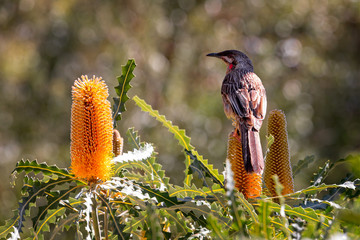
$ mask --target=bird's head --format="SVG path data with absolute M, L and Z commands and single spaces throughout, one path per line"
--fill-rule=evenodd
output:
M 216 57 L 221 59 L 226 63 L 228 67 L 227 69 L 227 73 L 235 69 L 240 69 L 243 71 L 249 72 L 253 72 L 253 66 L 251 61 L 248 57 L 247 55 L 240 51 L 236 50 L 227 50 L 222 52 L 206 54 L 208 55 L 206 56 L 212 57 Z

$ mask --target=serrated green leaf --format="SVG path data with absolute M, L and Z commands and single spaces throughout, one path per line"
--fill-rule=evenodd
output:
M 258 217 L 261 224 L 259 224 L 261 229 L 260 230 L 262 234 L 262 236 L 266 239 L 271 239 L 273 238 L 272 233 L 272 229 L 270 224 L 271 220 L 270 215 L 271 214 L 270 205 L 268 201 L 264 200 L 265 201 L 260 201 L 260 206 L 257 208 L 258 212 Z
M 15 168 L 12 173 L 20 173 L 24 171 L 27 173 L 33 172 L 38 175 L 39 171 L 45 175 L 55 175 L 62 178 L 74 178 L 74 175 L 70 174 L 66 169 L 61 169 L 56 166 L 57 165 L 49 166 L 45 163 L 38 164 L 37 160 L 32 161 L 26 160 L 22 160 L 17 163 Z
M 190 138 L 186 135 L 185 130 L 181 129 L 177 126 L 172 124 L 172 122 L 166 119 L 164 115 L 160 115 L 157 110 L 153 110 L 151 106 L 137 96 L 134 96 L 133 99 L 138 106 L 145 112 L 149 113 L 153 117 L 163 124 L 175 137 L 179 143 L 185 150 L 189 152 L 198 159 L 217 181 L 222 183 L 224 179 L 222 175 L 219 174 L 217 169 L 214 169 L 212 165 L 208 164 L 208 161 L 206 160 L 200 155 L 198 153 L 190 143 Z M 191 185 L 191 181 L 192 177 L 189 173 L 189 168 L 191 161 L 190 155 L 185 153 L 186 158 L 185 161 L 185 176 L 184 185 Z
M 146 218 L 147 228 L 145 233 L 145 237 L 148 239 L 160 240 L 164 239 L 164 234 L 163 236 L 162 229 L 160 223 L 159 210 L 157 210 L 154 206 L 149 204 L 147 207 L 147 211 Z
M 28 188 L 28 195 L 23 197 L 21 201 L 19 203 L 18 213 L 19 215 L 18 226 L 17 228 L 20 233 L 23 226 L 23 222 L 22 224 L 25 215 L 25 211 L 30 208 L 29 207 L 31 203 L 35 203 L 37 197 L 44 196 L 48 190 L 54 188 L 55 186 L 59 186 L 65 183 L 68 183 L 74 181 L 74 179 L 70 179 L 66 178 L 64 179 L 58 178 L 60 179 L 53 180 L 53 179 L 45 183 L 39 181 L 35 181 L 33 186 L 30 188 Z
M 320 167 L 318 172 L 314 173 L 314 177 L 312 181 L 312 184 L 315 186 L 320 185 L 324 180 L 330 170 L 333 165 L 332 163 L 331 165 L 329 160 L 323 165 L 325 166 Z
M 175 137 L 178 141 L 181 146 L 188 150 L 192 150 L 193 148 L 190 144 L 190 138 L 185 134 L 185 130 L 181 129 L 180 130 L 178 126 L 172 124 L 172 122 L 166 119 L 164 115 L 160 115 L 158 111 L 157 110 L 153 110 L 151 106 L 147 104 L 144 100 L 139 98 L 138 96 L 134 96 L 133 99 L 138 106 L 142 109 L 142 111 L 149 113 L 151 116 L 155 118 L 165 126 Z M 186 156 L 185 167 L 185 173 L 186 177 L 185 184 L 190 185 L 191 177 L 188 173 L 188 167 L 190 166 L 191 160 L 189 156 Z
M 355 189 L 359 189 L 359 183 L 357 178 L 355 181 L 349 181 L 343 184 L 332 184 L 328 185 L 323 183 L 323 184 L 316 186 L 309 186 L 309 187 L 290 194 L 284 196 L 289 197 L 297 196 L 295 197 L 297 197 L 301 195 L 302 194 L 307 194 L 311 195 L 316 194 L 322 191 L 334 188 L 345 188 L 355 190 Z
M 211 236 L 215 239 L 229 239 L 229 228 L 224 227 L 224 226 L 220 221 L 219 223 L 218 218 L 215 217 L 211 214 L 209 214 L 207 218 L 207 227 L 210 231 Z
M 196 187 L 194 184 L 190 187 L 186 185 L 185 186 L 181 186 L 173 185 L 175 186 L 170 186 L 168 190 L 170 196 L 176 196 L 179 198 L 187 198 L 185 197 L 191 198 L 204 197 L 203 201 L 204 200 L 206 200 L 205 197 L 210 196 L 210 195 L 215 193 L 224 194 L 225 190 L 219 185 L 213 185 L 211 189 L 206 187 L 200 188 Z
M 180 204 L 182 203 L 178 201 L 176 197 L 170 197 L 168 192 L 164 191 L 161 191 L 157 189 L 154 189 L 149 186 L 143 184 L 137 183 L 137 187 L 138 185 L 142 190 L 144 194 L 148 193 L 150 197 L 155 197 L 159 203 L 164 203 L 167 207 Z
M 168 211 L 170 210 L 181 211 L 181 212 L 184 216 L 189 217 L 197 224 L 202 227 L 206 227 L 207 223 L 207 219 L 211 214 L 220 223 L 225 227 L 229 229 L 229 230 L 232 229 L 230 225 L 230 220 L 222 215 L 221 212 L 220 208 L 218 207 L 216 203 L 214 203 L 210 204 L 205 201 L 190 201 L 180 205 L 175 205 L 164 209 Z
M 62 200 L 63 201 L 68 199 L 69 195 L 69 194 L 73 192 L 79 188 L 86 186 L 84 185 L 77 185 L 73 187 L 69 187 L 71 188 L 59 191 L 52 191 L 48 193 L 46 193 L 47 205 L 43 206 L 40 207 L 37 215 L 33 217 L 34 231 L 38 228 L 39 221 L 43 220 L 49 213 L 48 212 L 53 209 L 55 209 L 59 206 L 59 202 Z
M 113 98 L 114 101 L 113 112 L 114 126 L 116 122 L 116 121 L 121 120 L 121 115 L 125 110 L 126 112 L 125 103 L 129 98 L 127 95 L 128 90 L 133 86 L 130 85 L 130 81 L 136 76 L 133 73 L 133 72 L 136 66 L 135 60 L 133 59 L 129 59 L 126 65 L 122 66 L 122 75 L 118 77 L 117 78 L 119 85 L 115 87 L 115 90 L 118 97 Z
M 329 227 L 329 220 L 332 219 L 322 213 L 318 213 L 314 210 L 310 208 L 305 209 L 301 207 L 297 207 L 293 208 L 288 205 L 283 205 L 285 206 L 284 211 L 287 216 L 295 216 L 300 218 L 306 221 L 312 221 L 318 223 L 320 223 L 326 227 Z M 276 204 L 277 203 L 270 202 L 270 206 L 272 210 L 277 212 L 280 213 L 281 209 L 280 205 Z
M 160 209 L 160 213 L 163 220 L 167 220 L 166 224 L 170 226 L 170 230 L 172 239 L 177 239 L 181 236 L 185 236 L 188 232 L 192 232 L 191 231 L 186 225 L 186 219 L 183 214 L 179 211 L 178 212 L 174 211 Z
M 106 208 L 107 209 L 110 216 L 110 223 L 114 226 L 114 230 L 113 232 L 117 237 L 118 235 L 118 239 L 122 239 L 124 240 L 129 238 L 129 234 L 124 232 L 125 225 L 124 224 L 120 224 L 120 218 L 117 216 L 116 211 L 117 209 L 112 207 L 112 203 L 107 199 L 99 194 L 97 194 L 97 195 L 99 199 Z
M 64 215 L 66 208 L 64 207 L 60 207 L 62 208 L 53 209 L 49 210 L 48 213 L 44 219 L 39 222 L 39 227 L 33 239 L 33 240 L 38 239 L 39 236 L 43 236 L 44 235 L 39 235 L 40 232 L 48 232 L 50 231 L 50 227 L 49 224 L 54 223 L 55 223 L 58 217 L 62 217 Z
M 2 226 L 0 226 L 0 239 L 6 238 L 7 239 L 8 234 L 9 234 L 14 231 L 14 227 L 18 221 L 19 221 L 20 217 L 17 213 L 17 210 L 16 212 L 14 215 L 16 216 L 11 219 L 7 220 L 6 220 L 4 225 Z
M 128 142 L 130 149 L 139 149 L 141 146 L 140 135 L 139 137 L 138 131 L 137 131 L 133 128 L 129 128 L 126 133 L 126 134 L 128 138 Z
M 207 160 L 200 161 L 197 157 L 190 152 L 186 150 L 185 149 L 186 154 L 188 154 L 193 161 L 190 165 L 190 173 L 195 172 L 195 171 L 199 173 L 200 177 L 204 179 L 203 180 L 204 186 L 208 187 L 206 182 L 205 177 L 209 177 L 214 183 L 219 184 L 224 189 L 223 180 L 220 176 L 217 171 L 217 169 L 213 169 L 213 165 L 207 164 Z
M 292 167 L 293 175 L 293 177 L 299 173 L 302 169 L 307 168 L 309 164 L 310 164 L 315 160 L 315 156 L 313 155 L 311 156 L 307 156 L 303 159 L 298 161 L 296 165 Z

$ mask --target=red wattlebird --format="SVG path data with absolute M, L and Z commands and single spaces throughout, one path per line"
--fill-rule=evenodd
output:
M 221 58 L 227 65 L 226 75 L 223 81 L 221 89 L 222 98 L 224 107 L 224 111 L 227 117 L 232 119 L 235 129 L 234 134 L 237 138 L 241 138 L 244 165 L 247 172 L 255 172 L 261 174 L 264 167 L 264 163 L 262 149 L 260 141 L 259 133 L 263 120 L 265 117 L 267 105 L 266 92 L 259 77 L 253 71 L 253 66 L 251 60 L 242 52 L 235 50 L 228 50 L 220 52 L 207 54 L 207 56 Z

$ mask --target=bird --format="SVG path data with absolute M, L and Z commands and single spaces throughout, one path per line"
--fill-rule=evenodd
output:
M 261 80 L 255 73 L 252 62 L 246 54 L 237 50 L 227 50 L 219 52 L 206 54 L 207 56 L 222 59 L 227 65 L 226 74 L 221 87 L 221 92 L 225 115 L 232 120 L 235 128 L 234 135 L 241 142 L 244 165 L 246 172 L 250 173 L 254 172 L 258 174 L 262 174 L 264 167 L 264 162 L 259 133 L 261 126 L 266 114 L 267 103 L 266 92 Z

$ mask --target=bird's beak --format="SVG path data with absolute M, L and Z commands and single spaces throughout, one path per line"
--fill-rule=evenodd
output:
M 210 53 L 205 56 L 214 57 L 221 58 L 221 56 L 217 53 Z

